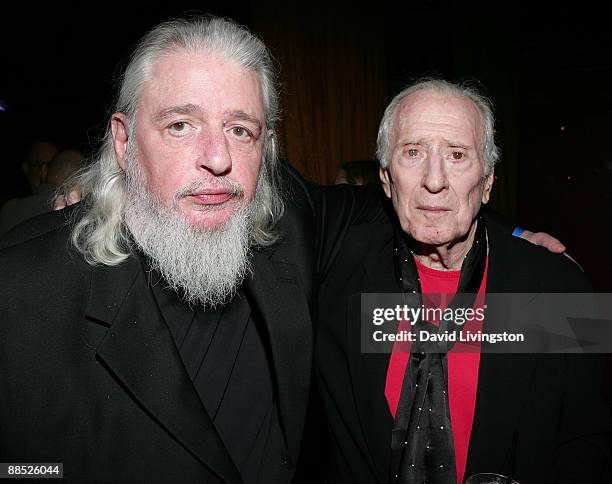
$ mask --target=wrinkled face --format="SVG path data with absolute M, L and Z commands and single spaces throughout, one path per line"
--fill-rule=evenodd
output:
M 223 226 L 239 207 L 250 201 L 255 193 L 261 162 L 264 138 L 273 134 L 265 131 L 263 96 L 257 74 L 216 53 L 179 51 L 162 57 L 154 64 L 150 77 L 143 87 L 136 117 L 135 158 L 139 164 L 146 180 L 148 190 L 165 205 L 181 213 L 190 224 L 204 228 L 213 229 Z M 127 120 L 123 114 L 117 112 L 111 120 L 116 154 L 123 169 L 127 169 Z
M 473 225 L 481 203 L 488 203 L 493 180 L 492 171 L 486 178 L 482 154 L 483 127 L 480 113 L 469 100 L 459 97 L 452 97 L 432 91 L 421 91 L 409 95 L 397 109 L 392 127 L 388 168 L 380 172 L 386 194 L 391 198 L 403 230 L 418 242 L 428 245 L 441 246 L 452 244 L 465 238 Z

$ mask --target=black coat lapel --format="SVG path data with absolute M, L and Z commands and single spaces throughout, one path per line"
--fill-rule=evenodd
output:
M 99 267 L 94 270 L 86 316 L 97 323 L 110 326 L 97 350 L 98 357 L 113 375 L 162 427 L 225 483 L 241 483 L 240 476 L 202 404 L 184 368 L 169 331 L 158 311 L 151 292 L 147 286 L 146 276 L 138 260 L 132 257 L 117 267 Z
M 523 407 L 529 404 L 529 388 L 535 366 L 532 354 L 496 354 L 481 354 L 474 419 L 470 441 L 465 476 L 478 472 L 500 472 L 508 474 L 512 473 L 513 461 L 516 450 L 518 419 Z M 516 264 L 508 238 L 500 229 L 494 220 L 487 220 L 489 244 L 490 250 L 486 294 L 499 293 L 536 292 L 520 264 Z M 495 327 L 502 331 L 512 324 L 507 315 L 488 298 L 484 327 L 486 332 L 496 332 Z
M 253 276 L 248 282 L 248 286 L 268 331 L 277 385 L 279 414 L 288 449 L 293 462 L 297 463 L 308 399 L 312 361 L 312 351 L 313 331 L 307 301 L 295 266 L 279 259 L 271 248 L 253 252 Z
M 400 290 L 395 279 L 391 238 L 383 248 L 371 252 L 377 256 L 364 262 L 363 282 L 359 287 L 363 288 L 360 292 L 349 297 L 347 311 L 347 333 L 349 366 L 357 410 L 366 445 L 365 454 L 380 482 L 388 482 L 390 463 L 391 430 L 393 421 L 384 392 L 390 354 L 362 354 L 361 343 L 361 293 L 392 293 L 399 294 Z

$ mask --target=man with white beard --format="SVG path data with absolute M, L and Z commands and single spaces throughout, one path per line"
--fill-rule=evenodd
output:
M 123 76 L 114 113 L 96 161 L 79 177 L 86 196 L 82 203 L 63 212 L 46 215 L 18 231 L 19 245 L 5 241 L 0 256 L 0 457 L 2 462 L 54 464 L 43 469 L 52 477 L 63 476 L 76 482 L 290 482 L 294 475 L 302 436 L 310 381 L 312 333 L 308 308 L 312 270 L 305 241 L 307 228 L 296 212 L 285 213 L 277 184 L 278 151 L 273 128 L 278 117 L 278 97 L 272 61 L 264 43 L 231 21 L 207 17 L 166 22 L 151 30 L 138 45 Z
M 126 175 L 128 203 L 125 210 L 125 223 L 138 246 L 148 257 L 150 265 L 161 274 L 166 284 L 181 294 L 187 303 L 213 307 L 233 297 L 238 285 L 251 270 L 248 254 L 250 242 L 249 238 L 258 201 L 243 203 L 223 226 L 213 229 L 204 229 L 190 225 L 177 211 L 178 201 L 196 191 L 206 189 L 207 181 L 197 181 L 177 191 L 169 208 L 149 191 L 146 179 L 136 160 L 129 157 Z M 230 180 L 224 180 L 224 185 L 232 196 L 243 197 L 241 185 Z M 200 211 L 212 210 L 210 206 L 202 205 Z

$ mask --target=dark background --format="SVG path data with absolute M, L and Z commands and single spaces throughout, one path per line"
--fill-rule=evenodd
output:
M 493 205 L 522 226 L 558 235 L 585 269 L 599 291 L 612 292 L 609 273 L 612 266 L 610 215 L 612 208 L 612 33 L 603 9 L 589 3 L 551 4 L 507 2 L 490 2 L 486 8 L 466 6 L 467 2 L 406 1 L 401 4 L 374 2 L 366 9 L 353 4 L 292 4 L 288 2 L 252 0 L 248 2 L 198 2 L 199 11 L 232 17 L 262 36 L 282 66 L 284 120 L 280 130 L 285 155 L 308 179 L 330 184 L 340 163 L 353 159 L 373 159 L 376 128 L 385 105 L 403 85 L 423 75 L 439 75 L 452 80 L 477 79 L 495 103 L 502 163 L 498 166 Z M 0 97 L 6 110 L 0 113 L 0 158 L 4 168 L 0 201 L 21 192 L 24 182 L 16 170 L 24 143 L 34 136 L 48 136 L 65 147 L 72 146 L 91 153 L 106 123 L 113 98 L 114 80 L 132 45 L 154 24 L 194 7 L 176 2 L 171 6 L 104 4 L 69 7 L 4 6 L 0 38 Z

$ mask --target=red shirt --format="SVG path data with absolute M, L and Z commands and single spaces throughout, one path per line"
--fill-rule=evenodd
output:
M 469 347 L 464 343 L 457 342 L 448 356 L 448 381 L 449 403 L 455 451 L 458 483 L 463 483 L 475 406 L 480 358 L 480 343 L 475 347 L 473 342 Z M 391 355 L 386 380 L 385 393 L 391 413 L 394 417 L 398 406 L 405 371 L 409 356 L 409 343 L 396 342 Z M 415 258 L 423 294 L 455 294 L 461 271 L 441 271 L 428 268 Z M 483 308 L 486 285 L 486 279 L 488 261 L 474 308 Z M 482 322 L 475 319 L 467 323 L 469 332 L 476 332 L 482 330 Z M 401 321 L 397 331 L 409 330 L 409 323 Z M 445 301 L 450 302 L 450 295 Z M 442 309 L 447 306 L 443 304 Z

